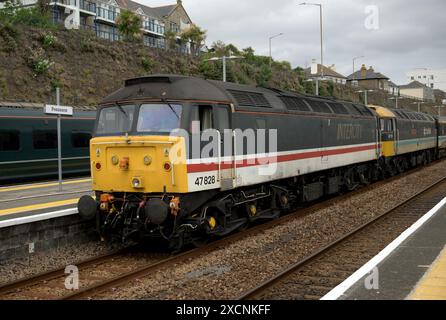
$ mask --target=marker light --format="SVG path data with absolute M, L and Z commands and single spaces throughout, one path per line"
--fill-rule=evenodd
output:
M 165 162 L 167 163 L 164 163 L 163 167 L 165 171 L 171 171 L 172 167 L 170 163 L 169 162 Z

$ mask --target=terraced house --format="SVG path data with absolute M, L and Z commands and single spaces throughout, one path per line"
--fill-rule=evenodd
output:
M 190 48 L 189 44 L 181 44 L 179 35 L 181 31 L 189 27 L 192 23 L 190 18 L 183 5 L 181 0 L 177 0 L 176 4 L 157 7 L 151 7 L 129 0 L 50 0 L 52 18 L 55 23 L 62 24 L 69 29 L 88 29 L 93 31 L 99 37 L 113 41 L 122 39 L 117 29 L 116 22 L 119 15 L 123 10 L 129 10 L 134 12 L 141 16 L 142 20 L 141 30 L 143 34 L 143 41 L 147 46 L 159 48 L 165 48 L 167 44 L 166 41 L 166 34 L 169 30 L 176 36 L 176 40 L 180 45 L 180 50 L 186 53 L 190 52 Z M 36 4 L 38 0 L 20 0 L 22 6 L 31 6 Z M 5 4 L 0 4 L 0 7 Z

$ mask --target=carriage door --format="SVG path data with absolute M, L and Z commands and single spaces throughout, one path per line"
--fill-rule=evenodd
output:
M 217 129 L 219 137 L 218 164 L 218 177 L 221 187 L 222 191 L 234 189 L 235 169 L 233 138 L 233 134 L 231 122 L 231 108 L 227 105 L 214 105 L 214 119 L 215 129 Z

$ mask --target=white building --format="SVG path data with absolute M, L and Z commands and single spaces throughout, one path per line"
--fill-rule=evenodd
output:
M 446 69 L 425 69 L 421 68 L 419 69 L 414 69 L 406 73 L 407 78 L 408 82 L 417 81 L 428 86 L 433 89 L 438 89 L 446 92 Z

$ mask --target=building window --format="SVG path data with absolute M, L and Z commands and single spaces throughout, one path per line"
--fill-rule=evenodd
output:
M 411 80 L 414 80 L 415 79 L 413 75 L 411 78 Z
M 72 142 L 72 146 L 75 148 L 88 148 L 91 137 L 92 137 L 90 133 L 86 132 L 72 132 L 71 137 Z
M 33 143 L 34 149 L 57 149 L 57 134 L 56 130 L 40 130 L 38 131 L 33 131 Z
M 434 80 L 434 75 L 431 75 L 431 79 Z
M 20 136 L 18 131 L 0 131 L 0 151 L 18 151 L 20 148 Z
M 434 88 L 434 84 L 431 84 L 431 88 L 433 89 Z

